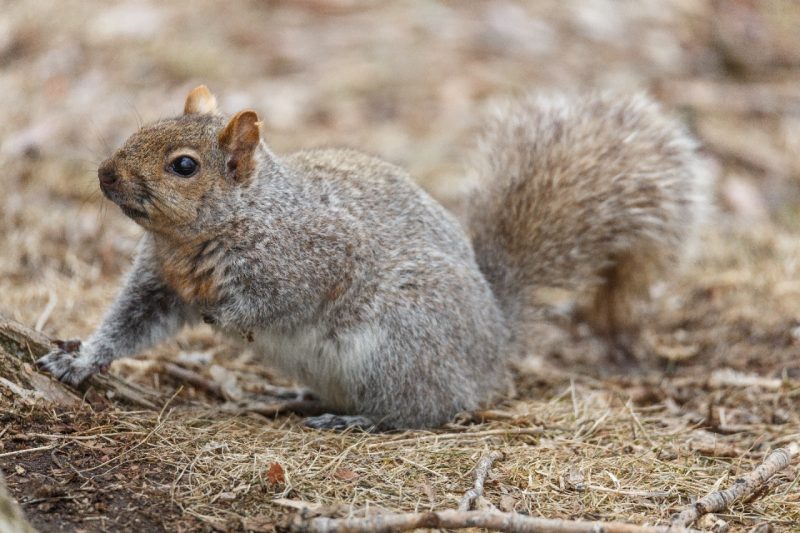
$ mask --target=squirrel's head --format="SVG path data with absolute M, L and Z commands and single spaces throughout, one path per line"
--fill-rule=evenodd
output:
M 183 115 L 145 126 L 131 136 L 113 156 L 101 164 L 98 170 L 100 186 L 105 196 L 118 205 L 126 215 L 147 229 L 157 232 L 178 231 L 185 234 L 186 228 L 196 229 L 213 222 L 219 203 L 236 196 L 233 192 L 236 188 L 246 187 L 254 178 L 254 172 L 259 162 L 269 155 L 261 140 L 259 118 L 253 110 L 240 111 L 227 122 L 217 110 L 216 99 L 205 86 L 198 86 L 187 95 Z

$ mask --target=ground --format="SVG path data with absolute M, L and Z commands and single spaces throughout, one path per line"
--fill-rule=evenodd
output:
M 155 391 L 159 405 L 151 410 L 85 390 L 84 402 L 45 403 L 20 396 L 7 382 L 0 382 L 0 471 L 32 523 L 43 531 L 168 530 L 268 530 L 294 512 L 299 501 L 325 506 L 317 512 L 343 517 L 367 512 L 453 508 L 472 482 L 471 472 L 483 451 L 503 451 L 487 482 L 487 499 L 499 507 L 536 516 L 665 524 L 678 508 L 750 471 L 770 450 L 800 438 L 800 38 L 800 7 L 793 1 L 592 1 L 362 2 L 351 0 L 306 0 L 291 2 L 8 1 L 0 5 L 1 173 L 0 222 L 0 313 L 58 338 L 86 337 L 97 323 L 130 262 L 140 230 L 99 195 L 95 167 L 140 124 L 180 111 L 186 91 L 203 82 L 216 92 L 226 113 L 252 106 L 262 115 L 266 139 L 277 152 L 322 145 L 355 147 L 403 165 L 428 191 L 457 213 L 470 177 L 468 161 L 479 119 L 491 98 L 529 89 L 556 91 L 599 88 L 646 89 L 690 126 L 717 174 L 716 209 L 692 262 L 655 290 L 660 296 L 642 318 L 646 326 L 635 367 L 611 364 L 602 346 L 581 328 L 541 325 L 541 348 L 517 366 L 515 395 L 481 417 L 465 417 L 438 431 L 372 435 L 306 430 L 296 415 L 235 414 L 220 397 L 263 391 L 263 383 L 289 385 L 204 329 L 193 330 L 137 359 L 113 365 L 111 372 Z M 800 466 L 796 461 L 771 480 L 766 491 L 720 515 L 735 531 L 766 523 L 786 532 L 800 529 Z M 164 373 L 164 361 L 177 361 L 214 382 L 223 393 L 215 395 Z

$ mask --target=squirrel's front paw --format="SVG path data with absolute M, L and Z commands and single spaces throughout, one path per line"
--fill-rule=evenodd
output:
M 92 375 L 96 373 L 102 369 L 91 354 L 79 349 L 77 350 L 62 345 L 41 358 L 36 363 L 38 367 L 63 382 L 76 386 Z

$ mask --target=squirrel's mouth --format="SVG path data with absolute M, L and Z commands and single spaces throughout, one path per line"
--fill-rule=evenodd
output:
M 144 211 L 125 205 L 119 205 L 120 209 L 122 210 L 125 215 L 135 220 L 138 219 L 148 219 L 149 215 Z

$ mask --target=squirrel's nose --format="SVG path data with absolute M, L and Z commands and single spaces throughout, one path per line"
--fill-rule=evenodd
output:
M 113 185 L 119 181 L 119 175 L 112 166 L 103 165 L 99 168 L 98 172 L 98 176 L 100 181 L 102 185 L 109 186 Z

